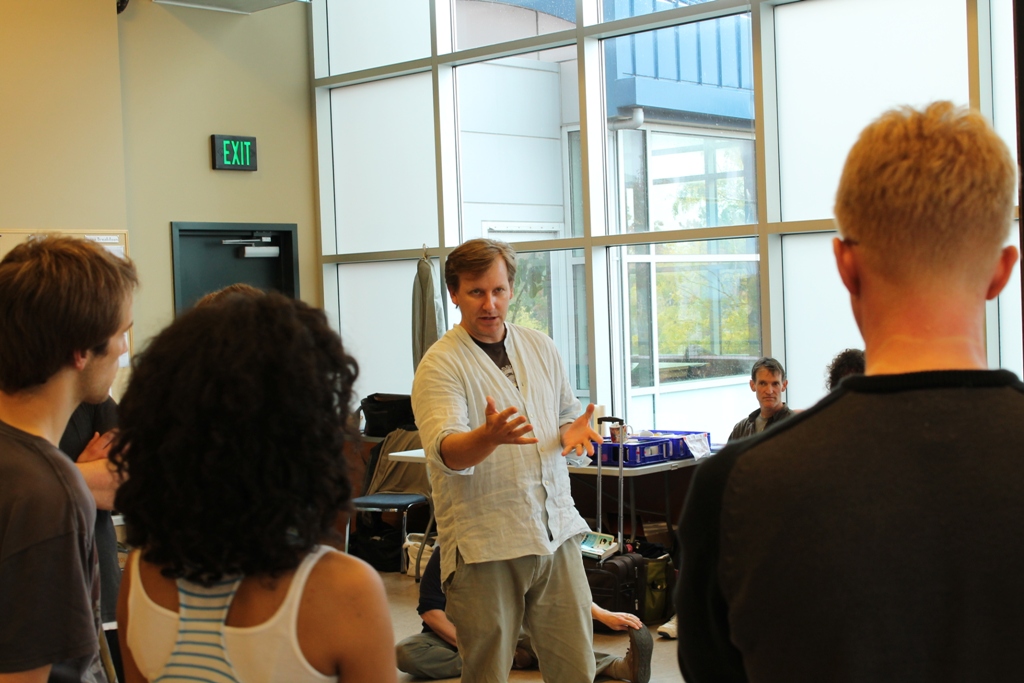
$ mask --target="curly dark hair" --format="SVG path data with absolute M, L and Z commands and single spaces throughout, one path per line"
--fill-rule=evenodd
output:
M 850 348 L 842 351 L 835 356 L 827 368 L 826 388 L 829 392 L 838 387 L 841 379 L 849 375 L 859 375 L 865 372 L 865 361 L 864 350 Z
M 136 360 L 132 379 L 120 405 L 120 430 L 109 457 L 121 474 L 128 477 L 118 490 L 115 506 L 125 517 L 128 544 L 142 548 L 144 559 L 162 567 L 163 575 L 209 585 L 232 573 L 273 576 L 298 566 L 304 556 L 332 530 L 338 513 L 350 507 L 351 489 L 342 450 L 346 440 L 356 437 L 348 422 L 353 385 L 359 369 L 321 311 L 277 294 L 256 297 L 236 296 L 189 311 L 160 333 Z

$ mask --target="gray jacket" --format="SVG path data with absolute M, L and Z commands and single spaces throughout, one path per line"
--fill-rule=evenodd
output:
M 745 418 L 739 421 L 734 427 L 728 439 L 729 442 L 756 434 L 756 419 L 760 413 L 760 407 L 752 412 Z M 764 429 L 766 430 L 774 424 L 783 420 L 794 414 L 792 410 L 783 402 L 781 409 L 768 419 Z

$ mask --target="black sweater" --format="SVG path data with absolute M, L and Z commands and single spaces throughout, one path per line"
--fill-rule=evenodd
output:
M 680 666 L 687 683 L 734 681 L 926 682 L 1019 680 L 1023 674 L 1018 649 L 1024 641 L 1024 385 L 1007 371 L 951 371 L 850 378 L 814 407 L 753 438 L 737 441 L 703 463 L 695 474 L 679 528 L 683 568 L 677 592 Z

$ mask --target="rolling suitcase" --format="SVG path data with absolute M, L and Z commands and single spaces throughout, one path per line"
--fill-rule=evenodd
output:
M 646 574 L 644 558 L 637 553 L 625 553 L 612 556 L 603 561 L 584 559 L 584 565 L 591 591 L 593 602 L 603 608 L 613 612 L 627 612 L 643 618 L 645 603 Z M 595 628 L 608 629 L 595 620 Z
M 623 553 L 623 449 L 620 445 L 619 453 L 618 498 L 618 552 L 603 560 L 584 559 L 584 564 L 594 603 L 605 609 L 615 612 L 627 612 L 642 618 L 646 599 L 646 565 L 643 557 L 636 553 Z M 596 506 L 598 533 L 601 525 L 602 490 L 601 485 L 602 478 L 601 459 L 600 454 L 597 459 L 597 499 Z M 623 420 L 613 417 L 600 417 L 599 422 L 609 422 L 622 427 Z M 595 628 L 607 630 L 600 622 L 595 621 Z

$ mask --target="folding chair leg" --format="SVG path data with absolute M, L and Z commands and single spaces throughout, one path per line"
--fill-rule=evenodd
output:
M 431 511 L 430 516 L 419 550 L 417 554 L 415 572 L 415 581 L 420 583 L 421 573 L 421 559 L 425 548 L 429 540 L 434 521 L 434 513 L 431 505 Z
M 401 531 L 402 535 L 402 544 L 404 545 L 407 539 L 407 523 L 408 507 L 403 511 L 402 522 L 402 527 Z M 407 569 L 406 552 L 403 546 L 400 556 L 400 572 L 404 575 Z

